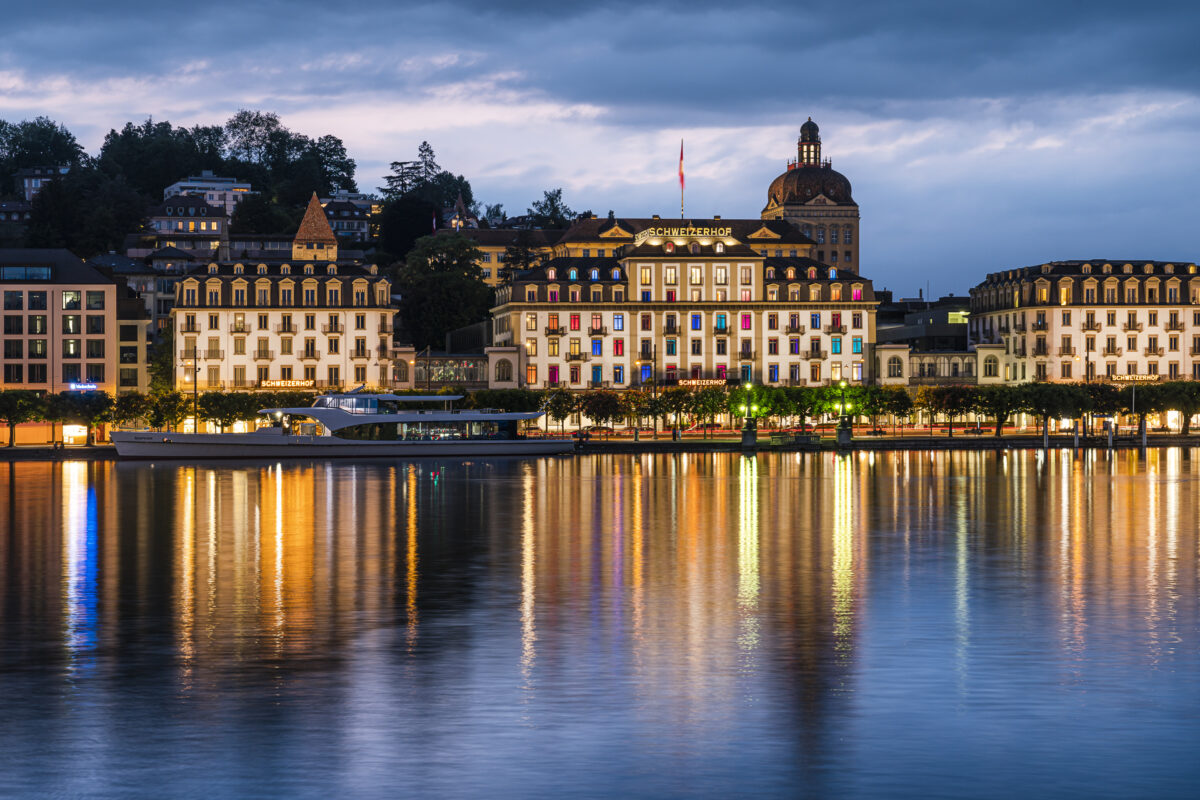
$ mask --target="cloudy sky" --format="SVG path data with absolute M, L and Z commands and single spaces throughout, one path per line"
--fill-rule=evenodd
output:
M 1200 65 L 1195 43 L 1200 11 L 1194 3 L 950 2 L 874 0 L 835 4 L 651 0 L 581 4 L 466 0 L 419 3 L 365 0 L 349 4 L 287 0 L 185 4 L 43 0 L 7 8 L 0 32 L 0 118 L 13 120 L 45 114 L 65 122 L 94 154 L 108 128 L 150 116 L 184 125 L 221 122 L 240 107 L 275 110 L 294 131 L 341 136 L 358 162 L 360 188 L 379 186 L 388 161 L 411 157 L 423 138 L 433 143 L 442 166 L 469 177 L 478 198 L 520 214 L 544 188 L 561 186 L 570 207 L 628 216 L 678 214 L 678 141 L 685 139 L 689 216 L 756 217 L 765 203 L 766 187 L 794 154 L 799 126 L 810 114 L 821 126 L 825 154 L 852 182 L 862 213 L 862 271 L 878 285 L 907 295 L 927 286 L 935 293 L 964 292 L 989 270 L 1066 258 L 1199 259 Z

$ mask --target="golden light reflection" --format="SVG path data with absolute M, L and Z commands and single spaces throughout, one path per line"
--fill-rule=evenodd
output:
M 407 645 L 410 651 L 415 647 L 417 638 L 419 621 L 418 600 L 418 500 L 416 467 L 410 464 L 407 470 L 407 478 L 405 490 L 406 516 L 406 631 Z
M 854 523 L 854 478 L 852 457 L 848 455 L 837 456 L 834 468 L 833 512 L 833 559 L 832 563 L 834 631 L 836 649 L 845 655 L 852 648 L 854 603 L 855 536 Z
M 758 462 L 756 454 L 741 457 L 739 468 L 738 568 L 738 600 L 742 615 L 739 644 L 744 653 L 758 648 L 759 640 L 757 606 L 760 588 L 759 566 L 760 562 L 759 547 L 760 527 L 758 509 Z
M 521 585 L 521 625 L 522 629 L 521 670 L 524 684 L 527 689 L 531 688 L 531 677 L 536 655 L 536 645 L 537 635 L 535 621 L 536 599 L 536 555 L 534 477 L 527 469 L 522 476 Z

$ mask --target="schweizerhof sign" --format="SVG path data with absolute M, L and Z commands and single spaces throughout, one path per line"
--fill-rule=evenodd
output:
M 680 239 L 717 238 L 730 237 L 732 233 L 732 227 L 700 227 L 687 225 L 689 226 L 664 226 L 647 228 L 635 235 L 635 244 L 640 244 L 648 239 L 667 239 L 676 240 Z

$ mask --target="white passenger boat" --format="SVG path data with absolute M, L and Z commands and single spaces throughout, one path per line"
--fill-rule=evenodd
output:
M 507 412 L 491 410 L 451 410 L 448 405 L 462 396 L 414 396 L 349 392 L 319 396 L 311 407 L 264 409 L 260 411 L 268 423 L 249 433 L 188 434 L 138 431 L 114 431 L 109 435 L 120 456 L 134 458 L 351 458 L 481 455 L 542 455 L 568 453 L 574 450 L 574 442 L 561 438 L 527 438 L 520 433 L 521 422 L 542 417 L 544 412 Z M 443 409 L 404 409 L 404 405 L 443 403 Z

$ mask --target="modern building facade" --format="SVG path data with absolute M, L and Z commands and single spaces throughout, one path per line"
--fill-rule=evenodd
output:
M 788 221 L 741 219 L 591 219 L 578 221 L 554 243 L 551 257 L 538 267 L 516 273 L 497 289 L 493 337 L 496 347 L 514 347 L 515 359 L 494 358 L 492 385 L 581 388 L 596 387 L 625 388 L 686 381 L 751 382 L 773 385 L 819 385 L 838 380 L 870 381 L 876 302 L 871 282 L 852 271 L 823 264 L 811 257 L 817 244 Z
M 199 176 L 190 176 L 165 187 L 163 195 L 164 200 L 180 196 L 191 196 L 199 198 L 211 205 L 220 207 L 226 216 L 232 216 L 237 204 L 252 192 L 252 184 L 239 182 L 234 178 L 215 175 L 211 170 L 203 170 Z
M 1113 380 L 1200 379 L 1200 276 L 1194 263 L 1111 260 L 1107 259 L 1054 262 L 993 273 L 971 290 L 970 338 L 974 346 L 998 345 L 998 376 L 1011 381 L 1041 380 L 1058 381 Z

